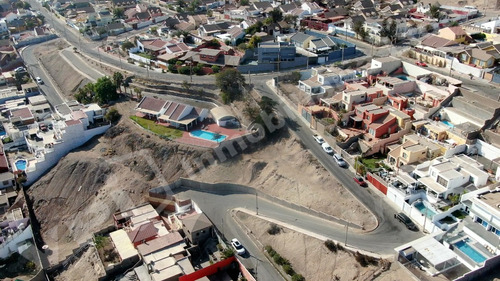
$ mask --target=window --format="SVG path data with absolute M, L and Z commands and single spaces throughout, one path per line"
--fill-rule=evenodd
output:
M 1 183 L 5 186 L 9 184 L 9 181 L 7 180 L 5 181 L 4 181 Z
M 438 176 L 437 179 L 437 183 L 438 183 L 444 187 L 448 187 L 447 186 L 448 181 L 440 176 Z
M 406 152 L 403 152 L 403 153 L 402 157 L 406 159 L 408 156 Z
M 483 227 L 487 228 L 489 224 L 487 224 L 489 223 L 483 220 L 481 224 L 482 224 Z

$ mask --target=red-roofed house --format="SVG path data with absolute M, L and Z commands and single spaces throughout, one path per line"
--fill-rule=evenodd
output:
M 28 107 L 22 107 L 24 108 L 20 108 L 12 109 L 10 112 L 10 117 L 9 115 L 10 122 L 16 125 L 26 125 L 33 124 L 35 121 L 34 117 L 31 111 Z
M 438 31 L 438 35 L 443 38 L 450 40 L 452 40 L 458 43 L 469 44 L 468 39 L 471 39 L 470 38 L 461 26 L 456 26 L 452 27 L 449 27 L 443 28 Z
M 360 127 L 363 129 L 374 138 L 379 138 L 386 134 L 390 134 L 396 132 L 398 127 L 395 117 L 389 114 L 389 110 L 380 107 L 370 103 L 366 104 L 362 104 L 355 106 L 355 116 L 351 117 L 354 121 L 354 127 Z
M 162 39 L 154 39 L 152 40 L 137 40 L 137 46 L 140 52 L 147 52 L 153 54 L 151 55 L 157 56 L 162 54 L 166 52 L 166 47 L 169 43 L 169 42 L 161 40 Z
M 134 230 L 128 233 L 130 240 L 134 246 L 135 247 L 146 242 L 154 239 L 157 238 L 158 234 L 158 230 L 155 226 L 153 222 L 150 222 L 143 224 Z
M 148 118 L 151 119 L 155 119 L 159 117 L 164 111 L 163 112 L 164 107 L 167 103 L 167 101 L 151 97 L 144 97 L 139 103 L 136 107 L 135 110 L 143 114 Z

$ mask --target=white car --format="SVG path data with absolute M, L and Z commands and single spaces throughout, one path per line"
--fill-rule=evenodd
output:
M 340 167 L 346 167 L 347 165 L 345 161 L 340 154 L 335 154 L 334 153 L 333 158 Z
M 233 248 L 234 248 L 238 255 L 244 255 L 246 252 L 245 248 L 243 247 L 239 241 L 235 238 L 231 240 L 231 244 Z
M 314 135 L 313 136 L 313 137 L 316 141 L 317 143 L 322 144 L 325 142 L 323 138 L 320 136 L 316 134 Z
M 39 77 L 36 77 L 36 82 L 39 84 L 44 84 L 43 80 Z
M 327 143 L 325 142 L 321 145 L 324 151 L 329 154 L 333 154 L 333 150 L 331 146 Z
M 27 70 L 23 67 L 17 67 L 14 71 L 18 73 L 24 72 Z

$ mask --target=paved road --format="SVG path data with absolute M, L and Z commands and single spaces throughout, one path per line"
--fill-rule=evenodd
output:
M 36 45 L 34 46 L 29 46 L 25 48 L 20 51 L 22 57 L 28 70 L 33 77 L 40 77 L 44 82 L 44 84 L 39 86 L 42 92 L 45 96 L 50 104 L 53 106 L 64 103 L 64 101 L 60 94 L 54 89 L 56 89 L 54 85 L 48 75 L 45 71 L 40 65 L 33 53 L 33 51 Z

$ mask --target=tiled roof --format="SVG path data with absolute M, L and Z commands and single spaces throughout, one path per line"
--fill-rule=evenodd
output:
M 185 228 L 191 231 L 191 233 L 211 227 L 213 225 L 212 223 L 205 214 L 202 213 L 191 216 L 189 216 L 183 219 L 182 222 L 185 226 Z
M 128 233 L 128 235 L 132 243 L 135 243 L 143 241 L 155 236 L 158 234 L 158 229 L 155 227 L 153 222 L 149 222 L 140 226 L 134 230 Z
M 421 42 L 421 45 L 426 46 L 437 48 L 445 47 L 449 46 L 458 45 L 458 43 L 452 40 L 448 40 L 448 39 L 431 34 L 430 34 L 424 38 Z
M 68 120 L 66 121 L 65 122 L 67 126 L 71 126 L 81 124 L 83 123 L 79 120 Z
M 21 117 L 19 118 L 26 119 L 33 118 L 33 114 L 32 114 L 30 109 L 27 107 L 25 107 L 23 108 L 11 110 L 11 117 Z
M 179 104 L 172 113 L 169 118 L 169 119 L 174 120 L 178 120 L 180 116 L 186 107 L 187 106 L 183 104 Z
M 166 101 L 159 99 L 158 99 L 151 97 L 144 97 L 143 99 L 137 107 L 141 109 L 144 109 L 156 112 L 160 112 L 163 107 L 165 106 L 166 102 Z
M 8 170 L 9 167 L 6 155 L 3 148 L 3 144 L 0 144 L 0 170 Z
M 165 235 L 152 240 L 145 244 L 137 245 L 137 249 L 142 256 L 144 256 L 169 247 L 172 245 L 182 242 L 183 240 L 182 236 L 177 232 L 173 232 L 166 235 Z

